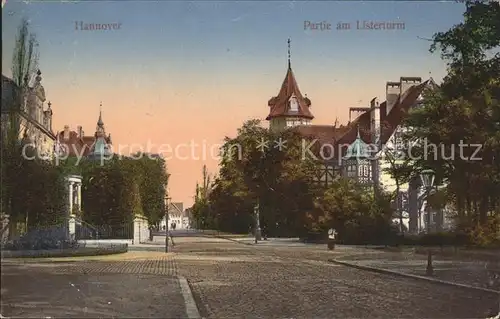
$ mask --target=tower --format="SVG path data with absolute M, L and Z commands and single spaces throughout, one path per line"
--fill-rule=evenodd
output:
M 95 136 L 95 140 L 90 150 L 88 157 L 92 159 L 96 159 L 101 161 L 105 160 L 110 159 L 112 154 L 111 147 L 111 140 L 110 135 L 106 136 L 104 125 L 102 118 L 102 102 L 100 105 L 100 111 L 99 116 L 96 127 L 96 131 L 94 135 Z
M 105 137 L 105 133 L 104 124 L 102 118 L 102 103 L 100 104 L 100 108 L 99 117 L 97 123 L 96 130 L 95 134 L 96 138 L 101 136 L 104 137 Z
M 353 143 L 349 145 L 345 156 L 343 159 L 343 164 L 345 172 L 347 178 L 351 178 L 356 180 L 362 184 L 372 184 L 372 167 L 370 159 L 371 156 L 369 147 L 361 138 L 358 125 L 357 139 Z
M 268 101 L 268 105 L 270 108 L 270 112 L 266 119 L 266 120 L 270 121 L 270 129 L 274 131 L 280 131 L 300 125 L 310 125 L 311 121 L 314 117 L 310 111 L 311 102 L 306 96 L 302 96 L 298 86 L 293 72 L 291 66 L 290 39 L 288 39 L 288 69 L 280 90 L 277 96 L 273 97 Z

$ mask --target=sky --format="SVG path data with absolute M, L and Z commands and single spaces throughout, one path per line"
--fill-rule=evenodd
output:
M 67 124 L 74 130 L 81 124 L 87 136 L 94 133 L 102 101 L 102 114 L 106 130 L 112 137 L 114 151 L 125 155 L 140 150 L 165 154 L 170 175 L 169 191 L 173 201 L 182 202 L 186 208 L 192 204 L 197 180 L 201 181 L 202 168 L 205 163 L 210 173 L 218 173 L 216 150 L 226 136 L 235 136 L 237 128 L 247 120 L 257 118 L 264 121 L 269 111 L 267 101 L 278 93 L 287 69 L 287 39 L 291 38 L 291 62 L 299 87 L 312 101 L 313 124 L 347 123 L 350 107 L 367 105 L 374 96 L 385 101 L 385 82 L 398 80 L 402 76 L 433 77 L 438 83 L 445 74 L 446 68 L 438 53 L 430 54 L 428 40 L 435 32 L 446 31 L 463 19 L 464 5 L 453 1 L 241 1 L 86 1 L 66 2 L 8 0 L 2 11 L 2 74 L 11 76 L 11 60 L 17 29 L 23 16 L 30 20 L 30 31 L 36 34 L 39 45 L 39 65 L 47 98 L 52 103 L 54 132 L 61 131 Z M 404 23 L 404 30 L 357 30 L 357 21 Z M 81 30 L 81 24 L 120 24 L 119 28 L 111 30 Z M 306 22 L 331 24 L 331 30 L 312 30 L 303 28 Z M 338 23 L 351 23 L 351 30 L 336 30 Z

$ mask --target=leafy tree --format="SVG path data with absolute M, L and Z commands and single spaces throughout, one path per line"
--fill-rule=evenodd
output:
M 258 202 L 260 209 L 261 225 L 269 234 L 282 235 L 296 235 L 304 231 L 306 224 L 306 212 L 312 208 L 312 200 L 315 195 L 315 188 L 310 178 L 312 170 L 317 164 L 307 159 L 302 159 L 302 137 L 292 130 L 279 133 L 275 133 L 261 127 L 259 120 L 252 120 L 243 124 L 235 138 L 226 138 L 222 151 L 223 155 L 220 166 L 220 170 L 209 196 L 210 206 L 210 213 L 217 222 L 217 226 L 222 230 L 228 231 L 247 232 L 254 224 L 254 207 Z
M 165 198 L 168 179 L 164 159 L 150 154 L 136 154 L 129 158 L 123 158 L 115 157 L 101 165 L 100 161 L 84 160 L 75 168 L 73 160 L 66 160 L 63 166 L 70 166 L 62 169 L 83 175 L 83 187 L 82 200 L 83 218 L 85 222 L 95 226 L 107 225 L 111 227 L 128 227 L 136 216 L 143 216 L 147 218 L 150 225 L 157 225 L 165 215 Z
M 158 156 L 154 156 L 151 154 L 144 153 L 142 154 L 137 154 L 133 157 L 138 159 L 133 162 L 136 166 L 138 178 L 138 183 L 142 208 L 142 214 L 147 218 L 150 225 L 158 225 L 165 215 L 165 199 L 168 180 L 168 176 L 165 160 Z
M 459 221 L 468 220 L 466 230 L 471 233 L 475 227 L 482 227 L 499 214 L 500 172 L 500 89 L 500 54 L 495 51 L 500 46 L 500 4 L 496 2 L 467 1 L 464 21 L 445 32 L 439 32 L 434 35 L 431 52 L 441 49 L 441 54 L 448 67 L 448 73 L 439 89 L 426 93 L 424 107 L 411 112 L 404 124 L 411 129 L 404 135 L 405 145 L 412 145 L 412 154 L 420 159 L 407 161 L 405 165 L 410 168 L 409 172 L 417 172 L 423 168 L 431 168 L 437 173 L 436 181 L 447 186 L 447 198 L 454 204 Z M 408 173 L 407 179 L 412 178 L 412 173 Z
M 316 221 L 316 229 L 324 231 L 329 228 L 333 228 L 337 230 L 339 234 L 339 239 L 345 243 L 353 244 L 376 243 L 382 243 L 388 239 L 393 232 L 391 225 L 393 211 L 390 206 L 390 194 L 386 194 L 382 193 L 377 196 L 369 189 L 358 184 L 352 180 L 341 178 L 333 183 L 325 192 L 324 196 L 318 197 L 316 204 L 316 208 L 323 212 Z
M 211 177 L 207 170 L 206 165 L 204 165 L 202 170 L 203 180 L 202 186 L 196 185 L 196 191 L 195 200 L 194 204 L 192 208 L 193 216 L 195 223 L 195 227 L 205 229 L 217 229 L 218 217 L 212 214 L 212 212 L 216 212 L 212 208 L 210 201 L 210 197 L 212 189 Z

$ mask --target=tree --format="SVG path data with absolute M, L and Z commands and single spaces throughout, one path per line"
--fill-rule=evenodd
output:
M 143 153 L 141 154 L 136 154 L 132 157 L 138 159 L 134 161 L 137 167 L 137 175 L 139 182 L 138 182 L 142 208 L 142 214 L 147 218 L 150 225 L 159 225 L 165 214 L 165 203 L 166 191 L 168 183 L 168 176 L 165 160 L 158 156 L 154 156 L 151 154 Z
M 23 19 L 17 34 L 12 66 L 13 82 L 10 87 L 12 93 L 9 99 L 2 101 L 2 198 L 2 211 L 9 215 L 9 234 L 10 238 L 17 236 L 19 223 L 25 223 L 24 230 L 29 226 L 34 226 L 45 223 L 44 220 L 59 220 L 62 213 L 62 204 L 64 197 L 57 197 L 60 193 L 64 183 L 58 171 L 40 159 L 29 160 L 22 156 L 27 140 L 22 137 L 24 132 L 26 138 L 31 129 L 31 123 L 20 116 L 24 111 L 25 98 L 29 88 L 29 79 L 33 77 L 38 63 L 38 54 L 35 34 L 30 33 L 28 19 Z M 29 155 L 35 155 L 36 149 L 27 147 Z M 38 183 L 33 183 L 35 177 Z M 30 193 L 35 197 L 29 198 Z
M 339 234 L 339 239 L 345 243 L 354 244 L 379 243 L 385 243 L 393 233 L 391 226 L 393 211 L 390 206 L 390 194 L 381 193 L 377 196 L 369 189 L 349 179 L 340 178 L 326 189 L 324 195 L 317 198 L 316 203 L 316 207 L 321 213 L 316 220 L 315 230 L 325 231 L 329 228 L 333 228 L 337 230 Z
M 63 170 L 82 175 L 83 179 L 82 208 L 83 220 L 89 224 L 110 230 L 109 236 L 115 235 L 117 230 L 129 232 L 118 236 L 131 236 L 130 228 L 135 217 L 140 216 L 146 217 L 150 226 L 158 225 L 165 214 L 165 201 L 168 178 L 164 159 L 158 156 L 137 153 L 129 158 L 116 157 L 102 164 L 97 161 L 84 159 L 77 167 L 73 166 L 73 160 L 68 160 L 63 163 Z
M 195 200 L 194 204 L 192 208 L 193 213 L 193 217 L 195 221 L 195 225 L 204 229 L 217 229 L 217 217 L 212 214 L 213 210 L 212 209 L 210 201 L 210 197 L 212 189 L 211 177 L 207 170 L 206 165 L 204 165 L 202 171 L 202 177 L 203 179 L 202 186 L 196 185 L 196 191 Z
M 26 85 L 37 70 L 38 64 L 38 51 L 37 49 L 38 45 L 35 34 L 31 33 L 29 30 L 29 21 L 25 18 L 23 18 L 20 25 L 16 39 L 16 43 L 13 56 L 12 65 L 12 69 L 13 79 L 18 87 L 23 87 Z
M 494 51 L 500 46 L 500 6 L 498 2 L 467 1 L 464 21 L 445 32 L 434 34 L 431 52 L 441 49 L 441 55 L 448 67 L 448 73 L 439 89 L 425 93 L 424 107 L 410 113 L 404 124 L 410 128 L 404 137 L 406 146 L 412 145 L 412 153 L 417 160 L 407 161 L 405 165 L 410 168 L 408 178 L 423 168 L 431 168 L 437 173 L 436 182 L 446 185 L 449 200 L 453 202 L 460 220 L 468 219 L 469 231 L 473 228 L 488 224 L 490 219 L 498 216 L 500 203 L 497 195 L 500 191 L 500 113 L 500 54 Z
M 394 180 L 396 185 L 396 188 L 392 197 L 392 199 L 396 204 L 396 214 L 399 219 L 399 224 L 400 230 L 402 233 L 404 228 L 403 217 L 403 210 L 400 204 L 401 185 L 406 175 L 405 166 L 401 162 L 399 158 L 399 154 L 400 150 L 397 149 L 397 146 L 393 147 L 389 146 L 383 150 L 383 155 L 385 160 L 389 163 L 389 167 L 384 170 L 389 173 Z
M 301 159 L 302 143 L 302 137 L 292 130 L 276 133 L 261 127 L 259 120 L 252 120 L 244 123 L 235 138 L 226 138 L 222 150 L 223 155 L 221 161 L 220 170 L 209 196 L 211 213 L 217 221 L 217 225 L 221 230 L 245 232 L 254 225 L 253 207 L 258 203 L 260 208 L 261 225 L 266 228 L 269 235 L 275 234 L 286 235 L 298 234 L 304 231 L 306 224 L 306 212 L 312 209 L 312 200 L 315 195 L 315 189 L 311 179 L 311 171 L 318 165 L 310 159 Z

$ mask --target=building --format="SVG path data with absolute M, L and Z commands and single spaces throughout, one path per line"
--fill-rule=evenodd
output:
M 311 102 L 307 97 L 307 95 L 303 96 L 300 91 L 291 67 L 290 52 L 290 40 L 288 40 L 288 69 L 280 90 L 277 96 L 273 97 L 268 101 L 268 105 L 270 108 L 270 112 L 266 119 L 266 120 L 270 121 L 270 129 L 273 131 L 281 131 L 285 129 L 301 125 L 309 125 L 314 117 L 310 111 Z
M 44 159 L 51 160 L 54 155 L 56 137 L 52 129 L 52 120 L 53 116 L 52 105 L 49 101 L 45 106 L 46 98 L 45 89 L 41 83 L 42 79 L 40 70 L 39 69 L 33 83 L 30 84 L 28 76 L 25 77 L 24 82 L 20 87 L 14 80 L 2 75 L 2 90 L 1 113 L 2 135 L 6 134 L 11 122 L 12 115 L 16 117 L 19 122 L 18 132 L 20 140 L 31 145 L 36 149 L 38 157 Z
M 112 142 L 110 134 L 106 135 L 104 124 L 102 117 L 102 111 L 100 111 L 95 133 L 87 136 L 84 133 L 82 126 L 78 126 L 76 131 L 71 131 L 68 125 L 65 126 L 63 131 L 57 133 L 56 137 L 62 151 L 69 156 L 75 156 L 84 157 L 92 159 L 110 158 L 112 155 Z
M 403 129 L 399 126 L 410 108 L 421 106 L 423 102 L 422 95 L 425 89 L 432 89 L 437 87 L 432 78 L 423 82 L 420 77 L 401 77 L 398 81 L 386 82 L 386 100 L 380 105 L 377 98 L 372 99 L 368 107 L 349 108 L 350 115 L 354 113 L 360 114 L 346 125 L 313 125 L 311 120 L 315 119 L 310 111 L 311 101 L 307 96 L 302 95 L 292 70 L 290 59 L 290 41 L 288 41 L 288 68 L 280 90 L 277 96 L 270 99 L 268 103 L 270 111 L 266 119 L 270 122 L 270 130 L 277 131 L 292 129 L 297 131 L 306 138 L 315 141 L 317 149 L 323 149 L 318 155 L 322 162 L 321 168 L 315 177 L 317 183 L 326 187 L 341 176 L 355 179 L 364 184 L 374 184 L 388 191 L 394 191 L 394 181 L 384 170 L 389 164 L 383 153 L 383 146 L 394 146 Z M 418 204 L 419 183 L 415 180 L 411 185 L 402 185 L 401 189 L 408 199 L 407 209 L 410 221 L 409 225 L 410 231 L 416 232 L 418 228 L 419 213 L 422 206 Z
M 172 224 L 176 224 L 175 228 L 176 230 L 181 229 L 186 229 L 190 228 L 189 221 L 189 216 L 186 216 L 183 206 L 183 202 L 170 202 L 168 206 L 168 226 L 170 230 Z M 165 219 L 164 217 L 160 224 L 162 230 L 165 225 Z

